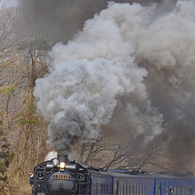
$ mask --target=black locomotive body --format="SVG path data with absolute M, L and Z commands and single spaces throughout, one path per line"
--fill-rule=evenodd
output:
M 90 190 L 91 182 L 90 175 L 86 168 L 76 163 L 70 162 L 65 155 L 63 159 L 62 159 L 58 155 L 58 158 L 53 159 L 50 161 L 46 161 L 40 164 L 34 168 L 34 178 L 32 190 L 32 194 L 35 195 L 67 195 L 76 194 L 80 195 L 86 194 L 84 195 L 90 194 Z
M 150 174 L 130 172 L 122 170 L 113 170 L 103 171 L 97 168 L 92 167 L 88 166 L 83 166 L 79 164 L 72 162 L 68 160 L 67 156 L 58 156 L 58 157 L 40 164 L 34 168 L 34 178 L 32 190 L 32 195 L 170 195 L 170 192 L 173 191 L 175 195 L 180 195 L 195 194 L 195 177 L 191 174 L 178 174 L 172 173 Z

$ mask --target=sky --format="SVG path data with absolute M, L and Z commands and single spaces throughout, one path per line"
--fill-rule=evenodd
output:
M 1 7 L 3 3 L 4 5 L 4 3 L 8 6 L 14 7 L 18 5 L 18 4 L 17 0 L 0 0 L 0 5 Z

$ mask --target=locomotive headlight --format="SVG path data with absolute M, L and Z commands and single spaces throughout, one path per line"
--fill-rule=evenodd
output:
M 55 166 L 57 166 L 59 163 L 58 159 L 53 159 L 52 164 Z
M 60 162 L 59 167 L 61 168 L 59 169 L 64 169 L 66 165 L 65 162 Z

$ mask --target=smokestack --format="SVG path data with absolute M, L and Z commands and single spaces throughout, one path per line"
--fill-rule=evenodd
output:
M 63 154 L 58 154 L 57 157 L 60 163 L 61 162 L 65 162 L 66 164 L 69 163 L 68 156 L 69 155 Z

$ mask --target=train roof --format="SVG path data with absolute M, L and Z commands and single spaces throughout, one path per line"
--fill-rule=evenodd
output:
M 195 181 L 195 176 L 189 173 L 185 173 L 167 172 L 163 172 L 152 174 L 141 174 L 139 173 L 135 175 L 124 171 L 117 170 L 107 171 L 103 171 L 101 170 L 99 171 L 91 169 L 88 169 L 89 172 L 93 174 L 98 174 L 106 176 L 109 176 L 117 178 L 138 178 L 155 179 L 188 179 L 194 179 Z

